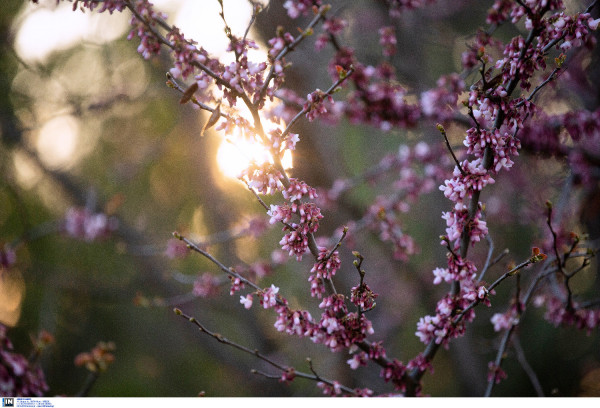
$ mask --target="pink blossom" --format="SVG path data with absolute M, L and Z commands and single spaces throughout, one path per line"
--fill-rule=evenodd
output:
M 217 277 L 210 273 L 206 272 L 198 277 L 194 282 L 193 287 L 192 293 L 196 296 L 203 297 L 213 296 L 217 293 L 220 286 L 220 281 Z
M 313 5 L 320 6 L 321 4 L 321 0 L 286 0 L 283 6 L 287 11 L 289 17 L 293 19 L 297 18 L 301 15 L 306 15 L 312 9 Z
M 346 361 L 348 365 L 349 365 L 351 369 L 355 370 L 360 366 L 365 366 L 367 365 L 366 360 L 367 355 L 363 352 L 358 352 L 360 353 L 355 353 L 352 357 Z
M 244 282 L 238 277 L 230 277 L 231 284 L 230 291 L 230 295 L 232 295 L 237 292 L 244 288 L 245 286 Z
M 3 395 L 30 397 L 42 397 L 48 390 L 48 386 L 43 372 L 39 366 L 31 362 L 24 356 L 15 352 L 12 343 L 6 334 L 7 330 L 5 325 L 0 324 L 0 384 Z
M 490 320 L 494 327 L 494 331 L 498 332 L 502 330 L 507 330 L 512 326 L 518 323 L 519 319 L 514 316 L 514 312 L 510 309 L 509 312 L 503 314 L 499 313 L 494 314 Z
M 240 303 L 243 304 L 246 309 L 250 309 L 252 305 L 253 301 L 253 297 L 252 294 L 249 294 L 245 296 L 240 296 Z
M 379 42 L 383 49 L 383 55 L 388 57 L 394 55 L 396 51 L 396 47 L 397 41 L 395 32 L 395 28 L 392 26 L 386 26 L 388 27 L 383 27 L 379 29 L 380 38 Z
M 182 258 L 186 257 L 190 253 L 189 249 L 186 243 L 178 239 L 172 238 L 167 241 L 167 247 L 164 252 L 165 256 L 171 259 Z
M 333 381 L 331 385 L 321 381 L 317 382 L 317 387 L 321 388 L 323 390 L 323 394 L 330 396 L 336 396 L 341 394 L 341 386 L 338 381 Z
M 506 373 L 502 369 L 501 367 L 497 365 L 493 362 L 489 362 L 488 367 L 488 382 L 493 382 L 497 384 L 507 377 Z
M 280 289 L 272 284 L 270 288 L 265 289 L 261 292 L 260 303 L 265 309 L 273 307 L 277 304 L 277 295 Z
M 102 213 L 91 213 L 88 209 L 71 207 L 66 212 L 63 226 L 64 230 L 69 236 L 87 241 L 93 241 L 100 238 L 104 238 L 117 229 L 118 225 L 117 219 Z

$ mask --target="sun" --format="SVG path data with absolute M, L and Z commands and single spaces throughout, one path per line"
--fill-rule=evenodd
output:
M 222 174 L 229 178 L 238 179 L 242 172 L 253 163 L 262 164 L 268 162 L 273 163 L 273 158 L 268 148 L 259 141 L 243 137 L 238 131 L 222 140 L 217 151 L 217 164 Z M 286 150 L 282 157 L 282 164 L 285 170 L 293 167 L 293 163 L 291 151 Z

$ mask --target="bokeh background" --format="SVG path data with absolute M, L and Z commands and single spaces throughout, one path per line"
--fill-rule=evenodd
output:
M 129 15 L 72 12 L 72 4 L 41 0 L 39 5 L 16 0 L 5 0 L 0 10 L 0 119 L 2 126 L 0 153 L 0 244 L 16 247 L 17 263 L 2 271 L 0 303 L 2 318 L 17 351 L 27 355 L 31 349 L 30 336 L 44 329 L 56 338 L 40 359 L 52 395 L 75 395 L 85 383 L 86 369 L 74 366 L 74 356 L 101 341 L 114 341 L 116 360 L 92 388 L 92 396 L 194 396 L 203 391 L 209 396 L 321 396 L 314 383 L 299 379 L 289 385 L 249 373 L 252 368 L 275 374 L 272 368 L 201 333 L 171 311 L 175 306 L 194 316 L 209 328 L 297 370 L 310 371 L 305 359 L 310 356 L 318 373 L 349 386 L 370 387 L 379 393 L 393 391 L 378 379 L 379 367 L 348 370 L 346 353 L 331 354 L 323 347 L 275 332 L 273 312 L 241 307 L 238 296 L 229 296 L 226 284 L 219 294 L 203 297 L 192 296 L 193 281 L 205 272 L 220 276 L 217 268 L 197 255 L 173 259 L 165 255 L 173 231 L 179 231 L 208 244 L 208 250 L 226 265 L 250 264 L 269 259 L 281 236 L 279 228 L 269 228 L 261 239 L 239 233 L 253 220 L 268 220 L 259 203 L 230 173 L 240 158 L 226 154 L 224 141 L 214 132 L 198 137 L 207 115 L 179 102 L 179 94 L 165 86 L 165 72 L 171 67 L 167 54 L 146 62 L 136 53 L 137 40 L 127 41 Z M 445 251 L 438 238 L 445 228 L 441 215 L 450 205 L 436 189 L 417 203 L 402 219 L 406 231 L 414 237 L 421 251 L 405 263 L 394 259 L 389 245 L 364 232 L 353 247 L 341 248 L 343 266 L 336 281 L 343 292 L 358 282 L 350 251 L 359 250 L 365 257 L 367 280 L 378 296 L 376 309 L 370 313 L 376 332 L 372 340 L 383 340 L 389 355 L 407 361 L 424 348 L 414 335 L 419 316 L 431 313 L 446 287 L 433 287 L 431 270 L 445 264 Z M 416 95 L 434 86 L 438 76 L 460 70 L 460 56 L 470 37 L 483 22 L 491 1 L 443 1 L 390 20 L 382 1 L 333 1 L 332 11 L 351 23 L 340 39 L 357 50 L 357 57 L 367 65 L 382 61 L 377 30 L 382 24 L 396 26 L 399 52 L 391 61 L 403 85 Z M 290 173 L 317 187 L 330 188 L 336 179 L 359 176 L 378 163 L 383 155 L 418 142 L 442 143 L 433 125 L 386 132 L 364 126 L 301 121 L 294 130 L 302 138 Z M 516 163 L 522 170 L 503 174 L 487 192 L 490 202 L 505 203 L 511 216 L 491 212 L 488 221 L 497 251 L 508 248 L 511 255 L 491 273 L 498 277 L 509 260 L 522 261 L 547 233 L 541 229 L 545 199 L 559 200 L 565 169 L 560 161 L 522 154 Z M 556 329 L 542 319 L 543 310 L 529 310 L 518 332 L 519 345 L 549 396 L 600 395 L 600 345 L 597 331 L 588 334 L 572 329 Z M 503 310 L 515 290 L 511 283 L 499 288 L 491 309 L 481 308 L 467 335 L 436 355 L 434 373 L 424 376 L 425 393 L 437 396 L 479 396 L 484 392 L 488 361 L 493 359 L 499 342 L 488 317 Z M 190 37 L 216 56 L 224 52 L 226 42 L 216 0 L 154 1 Z M 285 84 L 300 95 L 331 85 L 326 66 L 333 50 L 316 51 L 310 38 L 288 57 L 293 64 Z M 68 209 L 75 206 L 106 213 L 118 221 L 118 228 L 109 237 L 88 242 L 62 234 L 58 229 Z M 260 284 L 265 287 L 275 282 L 289 300 L 318 314 L 318 302 L 308 296 L 307 274 L 312 264 L 309 259 L 277 266 Z M 392 183 L 385 178 L 373 184 L 362 183 L 346 195 L 341 206 L 326 214 L 321 233 L 331 234 L 348 220 L 360 218 L 373 198 Z M 309 20 L 289 20 L 280 1 L 275 0 L 259 17 L 251 34 L 263 46 L 280 24 L 293 34 Z M 494 389 L 497 396 L 530 396 L 536 394 L 511 348 L 505 367 L 509 378 Z M 583 107 L 598 108 L 600 82 L 591 80 L 589 89 L 568 96 L 556 110 Z M 251 10 L 244 0 L 224 0 L 227 22 L 238 32 L 244 32 Z M 596 264 L 573 283 L 580 292 L 600 293 Z M 597 53 L 581 64 L 591 79 L 599 77 Z M 448 129 L 453 144 L 460 144 L 464 129 L 459 126 Z M 480 266 L 487 249 L 484 243 L 471 252 Z M 515 28 L 503 28 L 496 34 L 505 40 L 516 33 Z M 587 206 L 590 220 L 598 219 L 597 204 Z M 569 2 L 569 10 L 582 10 L 582 2 Z M 587 226 L 573 223 L 572 228 L 586 230 Z M 576 216 L 580 207 L 568 208 Z M 577 200 L 583 192 L 572 191 Z

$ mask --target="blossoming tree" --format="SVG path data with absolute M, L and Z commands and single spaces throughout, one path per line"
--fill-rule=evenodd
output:
M 546 393 L 519 342 L 519 330 L 525 316 L 542 317 L 557 327 L 571 326 L 597 336 L 600 315 L 598 286 L 573 284 L 583 276 L 594 280 L 594 256 L 598 247 L 598 194 L 600 151 L 600 114 L 597 97 L 597 59 L 594 55 L 597 1 L 567 3 L 559 0 L 497 0 L 488 4 L 479 27 L 462 41 L 454 72 L 442 72 L 434 85 L 406 79 L 424 72 L 402 72 L 402 62 L 411 58 L 402 24 L 417 13 L 433 13 L 436 6 L 460 9 L 474 2 L 438 2 L 431 0 L 388 0 L 377 3 L 377 12 L 361 17 L 344 1 L 301 0 L 271 1 L 269 5 L 249 0 L 253 16 L 242 30 L 229 26 L 227 0 L 215 0 L 228 43 L 226 56 L 217 58 L 204 48 L 211 38 L 190 38 L 147 0 L 78 0 L 72 6 L 87 13 L 128 13 L 132 27 L 127 38 L 139 44 L 137 50 L 148 63 L 168 57 L 164 93 L 177 93 L 182 108 L 206 112 L 196 134 L 203 140 L 216 137 L 260 146 L 267 159 L 251 161 L 239 174 L 239 195 L 251 198 L 259 214 L 245 227 L 228 235 L 259 237 L 273 250 L 266 261 L 228 265 L 211 251 L 211 243 L 178 230 L 168 243 L 166 255 L 173 260 L 196 256 L 211 263 L 210 271 L 193 279 L 192 297 L 209 297 L 218 303 L 223 285 L 239 303 L 240 317 L 254 309 L 263 309 L 273 331 L 319 345 L 342 359 L 345 366 L 323 373 L 312 358 L 302 367 L 288 364 L 285 353 L 271 353 L 245 345 L 243 332 L 218 333 L 199 316 L 191 303 L 137 297 L 138 304 L 174 305 L 175 314 L 218 342 L 267 363 L 269 371 L 253 370 L 257 376 L 289 383 L 310 379 L 326 396 L 422 395 L 424 374 L 435 384 L 436 357 L 442 350 L 467 364 L 480 362 L 466 357 L 463 338 L 472 339 L 470 332 L 487 325 L 499 341 L 489 343 L 495 357 L 485 362 L 488 375 L 477 378 L 486 397 L 507 377 L 506 359 L 516 358 L 538 395 Z M 394 134 L 399 142 L 376 162 L 354 176 L 339 174 L 327 183 L 312 186 L 303 175 L 317 159 L 303 155 L 302 144 L 317 122 L 331 128 L 360 129 L 369 149 Z M 90 242 L 123 228 L 114 216 L 74 207 L 67 212 L 62 231 L 75 238 Z M 407 352 L 397 345 L 392 325 L 411 327 L 419 342 Z M 392 317 L 417 297 L 426 297 L 426 311 L 414 320 Z M 293 82 L 304 76 L 319 78 L 321 85 L 301 94 Z M 526 225 L 536 232 L 528 240 L 503 229 L 516 224 Z M 324 149 L 325 134 L 313 152 L 323 149 L 321 164 L 326 167 L 331 152 L 343 155 L 343 149 Z M 277 16 L 300 28 L 288 31 L 281 25 L 265 34 L 275 24 L 262 16 Z M 1 254 L 4 269 L 16 262 L 14 248 L 8 245 Z M 358 208 L 350 198 L 366 185 L 374 186 Z M 324 66 L 290 62 L 298 51 Z M 299 271 L 294 284 L 281 275 L 286 268 Z M 377 28 L 377 44 L 368 41 L 375 32 L 361 31 L 361 24 Z M 376 368 L 380 377 L 359 374 L 364 366 Z M 585 89 L 596 89 L 594 102 L 585 102 Z M 423 197 L 434 196 L 435 205 L 424 211 Z M 399 270 L 420 276 L 409 285 Z M 429 235 L 431 218 L 439 232 Z M 274 242 L 271 225 L 281 232 Z M 294 168 L 284 163 L 291 152 Z M 323 71 L 321 77 L 301 69 Z M 261 58 L 251 52 L 262 47 Z M 430 26 L 431 35 L 443 35 Z M 259 33 L 267 39 L 259 46 Z M 372 245 L 373 237 L 384 245 Z

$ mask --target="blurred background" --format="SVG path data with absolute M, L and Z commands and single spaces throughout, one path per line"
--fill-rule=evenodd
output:
M 216 132 L 198 137 L 207 116 L 188 105 L 179 105 L 180 94 L 165 86 L 165 73 L 171 66 L 168 54 L 145 62 L 136 51 L 136 39 L 127 41 L 129 15 L 72 11 L 72 3 L 5 1 L 0 12 L 0 121 L 2 125 L 0 152 L 0 248 L 14 248 L 16 263 L 2 269 L 0 285 L 0 317 L 18 351 L 26 356 L 31 349 L 30 337 L 45 329 L 56 339 L 44 352 L 40 360 L 52 395 L 74 395 L 85 385 L 86 370 L 73 364 L 76 355 L 94 347 L 98 341 L 113 341 L 115 362 L 100 376 L 90 396 L 194 396 L 203 390 L 207 396 L 321 396 L 314 383 L 299 379 L 288 385 L 250 373 L 250 369 L 279 374 L 256 359 L 214 341 L 171 311 L 177 307 L 231 340 L 267 354 L 276 361 L 308 373 L 307 357 L 312 358 L 316 372 L 352 387 L 371 387 L 377 394 L 393 390 L 379 379 L 376 365 L 349 371 L 346 353 L 331 354 L 324 347 L 278 333 L 273 327 L 275 313 L 255 307 L 247 312 L 239 303 L 239 295 L 229 296 L 227 283 L 219 292 L 199 297 L 193 285 L 205 272 L 223 280 L 216 267 L 200 256 L 177 257 L 171 233 L 176 230 L 205 244 L 210 253 L 229 266 L 268 263 L 282 235 L 279 227 L 267 227 L 268 218 L 255 198 L 234 176 L 241 161 Z M 336 278 L 339 291 L 347 291 L 359 282 L 350 251 L 359 250 L 365 257 L 366 280 L 378 296 L 376 309 L 369 313 L 375 329 L 373 341 L 383 340 L 389 356 L 408 361 L 424 348 L 414 334 L 419 316 L 431 314 L 447 287 L 432 285 L 432 269 L 445 265 L 445 251 L 437 239 L 446 229 L 440 214 L 450 208 L 442 193 L 436 189 L 419 199 L 401 219 L 406 232 L 413 237 L 420 251 L 405 262 L 395 260 L 390 245 L 365 232 L 340 250 L 343 265 Z M 460 57 L 471 35 L 482 25 L 491 2 L 440 0 L 433 5 L 390 20 L 383 1 L 333 1 L 332 12 L 350 22 L 340 38 L 364 64 L 377 64 L 382 60 L 377 29 L 384 24 L 397 27 L 399 53 L 390 60 L 402 85 L 415 95 L 433 87 L 441 75 L 461 71 Z M 303 120 L 294 129 L 301 137 L 290 174 L 314 186 L 329 190 L 337 179 L 360 177 L 388 154 L 423 141 L 442 145 L 434 125 L 387 132 L 342 121 L 334 125 Z M 517 160 L 517 170 L 501 175 L 485 195 L 490 210 L 488 222 L 497 253 L 508 247 L 510 253 L 487 279 L 499 277 L 509 261 L 521 262 L 544 237 L 544 201 L 560 199 L 566 173 L 563 162 L 524 153 Z M 529 309 L 518 331 L 519 344 L 548 396 L 600 395 L 600 350 L 598 333 L 556 328 L 542 319 L 543 310 Z M 486 385 L 487 362 L 494 359 L 499 339 L 488 320 L 494 312 L 503 312 L 514 291 L 514 284 L 501 285 L 490 309 L 480 308 L 466 336 L 438 353 L 434 362 L 435 372 L 424 377 L 424 392 L 435 396 L 481 396 Z M 170 21 L 214 55 L 223 55 L 227 45 L 217 0 L 156 0 L 155 7 L 168 13 Z M 284 84 L 302 96 L 332 84 L 326 69 L 333 50 L 315 51 L 311 37 L 287 58 L 293 64 Z M 320 234 L 330 235 L 350 220 L 361 218 L 374 198 L 391 185 L 394 173 L 374 183 L 360 183 L 346 194 L 340 205 L 325 213 Z M 274 267 L 259 285 L 275 284 L 289 301 L 318 315 L 318 300 L 309 298 L 307 280 L 311 259 L 292 261 Z M 294 34 L 308 23 L 310 17 L 290 21 L 280 1 L 274 1 L 258 18 L 250 34 L 262 46 L 254 58 L 264 60 L 265 44 L 279 25 Z M 108 215 L 109 234 L 91 238 L 70 236 L 61 228 L 70 207 Z M 536 395 L 512 348 L 504 365 L 509 378 L 496 387 L 494 396 L 529 396 Z M 600 94 L 599 80 L 587 89 L 563 99 L 554 112 L 580 107 L 597 110 Z M 246 28 L 252 11 L 246 0 L 224 0 L 227 22 L 239 36 Z M 572 282 L 579 292 L 598 293 L 597 264 Z M 598 51 L 582 63 L 584 75 L 598 79 Z M 564 207 L 577 219 L 582 191 L 571 191 Z M 458 125 L 447 130 L 453 144 L 460 145 L 465 130 Z M 472 259 L 481 266 L 488 248 L 483 243 L 472 250 Z M 586 206 L 589 220 L 598 220 L 598 204 Z M 497 34 L 502 40 L 514 36 L 516 28 L 502 28 Z M 248 233 L 249 226 L 268 228 L 260 239 Z M 581 2 L 568 2 L 570 11 L 584 9 Z M 570 228 L 587 230 L 586 224 L 575 223 Z M 548 91 L 549 100 L 560 91 Z

